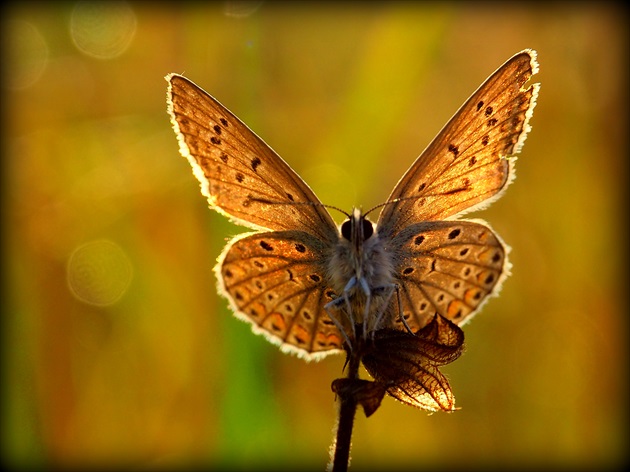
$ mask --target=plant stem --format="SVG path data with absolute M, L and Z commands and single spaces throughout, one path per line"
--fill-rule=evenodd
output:
M 332 472 L 346 472 L 348 469 L 350 456 L 351 442 L 354 420 L 357 407 L 357 401 L 353 395 L 339 395 L 340 405 L 335 444 Z M 357 355 L 350 355 L 348 363 L 348 379 L 358 379 L 359 375 L 360 357 Z

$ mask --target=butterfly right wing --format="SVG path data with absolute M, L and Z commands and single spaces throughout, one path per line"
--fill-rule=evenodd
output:
M 337 231 L 334 221 L 306 183 L 261 139 L 234 115 L 216 100 L 188 79 L 176 74 L 170 74 L 165 78 L 168 82 L 167 102 L 172 124 L 179 141 L 181 154 L 188 159 L 201 186 L 202 192 L 207 198 L 212 208 L 232 218 L 236 223 L 256 229 L 287 230 L 301 229 L 317 236 L 324 240 L 334 242 L 337 238 Z
M 327 285 L 324 276 L 327 272 L 323 265 L 330 248 L 322 241 L 303 231 L 284 231 L 279 232 L 254 233 L 238 236 L 227 245 L 215 269 L 219 283 L 219 291 L 229 300 L 236 315 L 240 318 L 252 324 L 254 332 L 264 334 L 271 342 L 280 346 L 283 351 L 294 353 L 307 359 L 319 358 L 342 349 L 343 341 L 342 335 L 323 307 L 338 296 Z
M 470 319 L 490 297 L 498 293 L 503 282 L 509 276 L 509 264 L 507 260 L 507 249 L 498 236 L 487 226 L 476 221 L 445 221 L 418 223 L 400 231 L 387 247 L 394 255 L 395 265 L 394 282 L 398 287 L 401 303 L 392 302 L 389 307 L 392 312 L 391 319 L 397 320 L 397 327 L 404 331 L 405 327 L 399 317 L 399 308 L 407 325 L 414 332 L 424 327 L 437 313 L 460 326 Z
M 525 84 L 538 70 L 535 50 L 525 50 L 510 59 L 486 80 L 458 111 L 399 181 L 379 216 L 377 232 L 388 252 L 395 255 L 395 282 L 400 289 L 402 314 L 413 331 L 423 327 L 436 312 L 460 325 L 472 317 L 488 298 L 496 294 L 509 273 L 508 248 L 484 222 L 456 220 L 464 212 L 481 208 L 500 196 L 513 177 L 513 162 L 507 158 L 517 153 L 525 140 L 539 88 L 538 83 L 525 88 Z

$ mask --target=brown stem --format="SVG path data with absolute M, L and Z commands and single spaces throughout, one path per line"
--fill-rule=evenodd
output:
M 335 444 L 334 447 L 334 454 L 332 472 L 346 472 L 348 469 L 350 454 L 352 433 L 354 420 L 358 402 L 354 395 L 339 395 L 340 405 Z M 350 354 L 348 364 L 348 379 L 359 379 L 360 356 Z

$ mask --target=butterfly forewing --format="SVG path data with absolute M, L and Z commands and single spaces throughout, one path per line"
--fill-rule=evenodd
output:
M 537 72 L 535 51 L 527 50 L 514 56 L 501 67 L 471 96 L 414 163 L 395 187 L 381 213 L 378 224 L 380 234 L 385 238 L 390 237 L 402 228 L 421 221 L 443 220 L 490 203 L 509 183 L 512 177 L 512 163 L 506 157 L 516 154 L 524 141 L 529 129 L 528 121 L 532 114 L 538 90 L 538 83 L 523 89 L 524 84 Z
M 324 305 L 338 296 L 327 285 L 324 277 L 325 269 L 322 265 L 328 247 L 315 237 L 300 231 L 252 233 L 236 239 L 226 249 L 216 269 L 221 291 L 227 294 L 237 315 L 252 324 L 272 341 L 283 348 L 308 358 L 341 349 L 342 345 L 341 334 L 324 309 Z
M 186 78 L 175 74 L 166 77 L 169 84 L 167 96 L 169 114 L 180 144 L 180 151 L 189 161 L 202 187 L 202 192 L 208 199 L 212 207 L 233 218 L 237 223 L 258 229 L 285 230 L 301 229 L 315 235 L 326 241 L 334 241 L 337 237 L 337 230 L 331 217 L 308 186 L 273 150 L 242 122 L 217 101 Z

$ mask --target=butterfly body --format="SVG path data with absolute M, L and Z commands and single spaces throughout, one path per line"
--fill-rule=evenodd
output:
M 356 337 L 384 327 L 417 333 L 439 315 L 459 325 L 470 319 L 492 295 L 496 295 L 509 271 L 508 248 L 484 221 L 459 219 L 464 212 L 481 209 L 500 196 L 513 178 L 513 155 L 519 151 L 527 135 L 539 85 L 523 86 L 537 71 L 536 53 L 527 49 L 511 58 L 484 82 L 451 119 L 405 173 L 383 205 L 375 226 L 356 208 L 339 229 L 324 206 L 308 186 L 279 155 L 225 107 L 185 77 L 168 74 L 167 108 L 183 154 L 191 165 L 211 208 L 256 231 L 235 237 L 220 255 L 215 269 L 220 293 L 228 299 L 235 314 L 280 347 L 309 359 L 320 358 L 332 352 L 339 352 Z
M 327 275 L 331 286 L 345 303 L 330 303 L 340 308 L 346 308 L 342 323 L 347 333 L 358 323 L 364 325 L 364 332 L 368 333 L 382 326 L 393 327 L 392 320 L 385 316 L 389 300 L 395 287 L 393 276 L 394 272 L 393 255 L 386 251 L 371 222 L 364 217 L 360 210 L 355 208 L 347 220 L 341 226 L 339 240 L 329 260 Z

